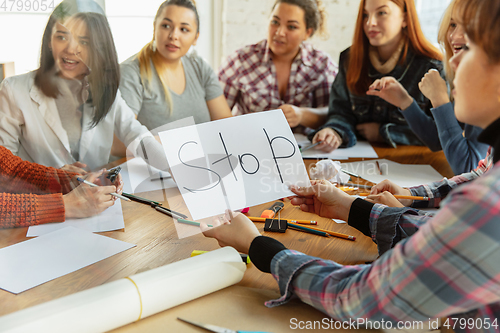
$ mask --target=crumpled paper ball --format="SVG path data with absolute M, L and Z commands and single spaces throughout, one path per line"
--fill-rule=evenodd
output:
M 341 163 L 338 161 L 334 161 L 330 159 L 319 160 L 313 167 L 311 167 L 309 171 L 311 179 L 324 179 L 329 181 L 333 183 L 345 183 L 349 181 L 350 176 L 342 172 L 341 171 Z

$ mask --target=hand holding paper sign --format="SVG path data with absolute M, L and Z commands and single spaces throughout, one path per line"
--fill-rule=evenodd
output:
M 246 216 L 238 212 L 233 212 L 233 219 L 230 220 L 229 211 L 227 209 L 225 215 L 222 219 L 214 219 L 213 224 L 212 222 L 213 227 L 209 227 L 204 223 L 200 223 L 200 228 L 205 236 L 217 239 L 218 242 L 221 247 L 229 246 L 233 247 L 238 251 L 244 253 L 248 253 L 251 244 L 254 238 L 260 236 L 260 233 L 254 223 Z
M 194 220 L 217 215 L 225 211 L 227 207 L 220 183 L 224 182 L 229 205 L 234 210 L 271 201 L 293 194 L 287 187 L 292 184 L 309 185 L 309 178 L 293 135 L 285 118 L 280 110 L 275 110 L 220 120 L 202 124 L 175 129 L 159 133 L 173 175 L 189 210 Z

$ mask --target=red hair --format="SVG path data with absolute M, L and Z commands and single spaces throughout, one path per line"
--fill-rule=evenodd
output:
M 364 32 L 363 25 L 365 24 L 364 13 L 364 9 L 366 0 L 362 0 L 359 7 L 355 30 L 352 43 L 350 50 L 346 80 L 349 90 L 356 95 L 364 95 L 368 89 L 369 85 L 372 83 L 368 75 L 369 61 L 368 50 L 369 42 Z M 403 29 L 404 46 L 399 64 L 404 64 L 410 46 L 417 55 L 425 56 L 433 59 L 442 60 L 442 53 L 426 39 L 421 29 L 416 10 L 414 0 L 390 0 L 398 5 L 406 16 L 407 27 Z

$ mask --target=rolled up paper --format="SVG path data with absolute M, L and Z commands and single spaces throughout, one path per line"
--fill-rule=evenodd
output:
M 144 272 L 122 279 L 25 309 L 0 317 L 1 332 L 103 332 L 114 329 L 224 288 L 237 283 L 242 279 L 246 266 L 242 261 L 239 253 L 231 247 L 226 247 Z

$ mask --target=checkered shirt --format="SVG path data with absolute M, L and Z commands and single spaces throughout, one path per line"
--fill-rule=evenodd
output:
M 276 76 L 276 69 L 272 60 L 272 54 L 267 45 L 268 41 L 264 40 L 256 44 L 246 46 L 238 50 L 228 57 L 219 70 L 219 80 L 229 105 L 235 115 L 276 109 L 285 103 L 300 107 L 309 107 L 316 108 L 328 106 L 329 100 L 330 88 L 339 68 L 326 53 L 315 49 L 309 43 L 303 43 L 300 51 L 292 63 L 288 85 L 284 99 L 280 97 Z

